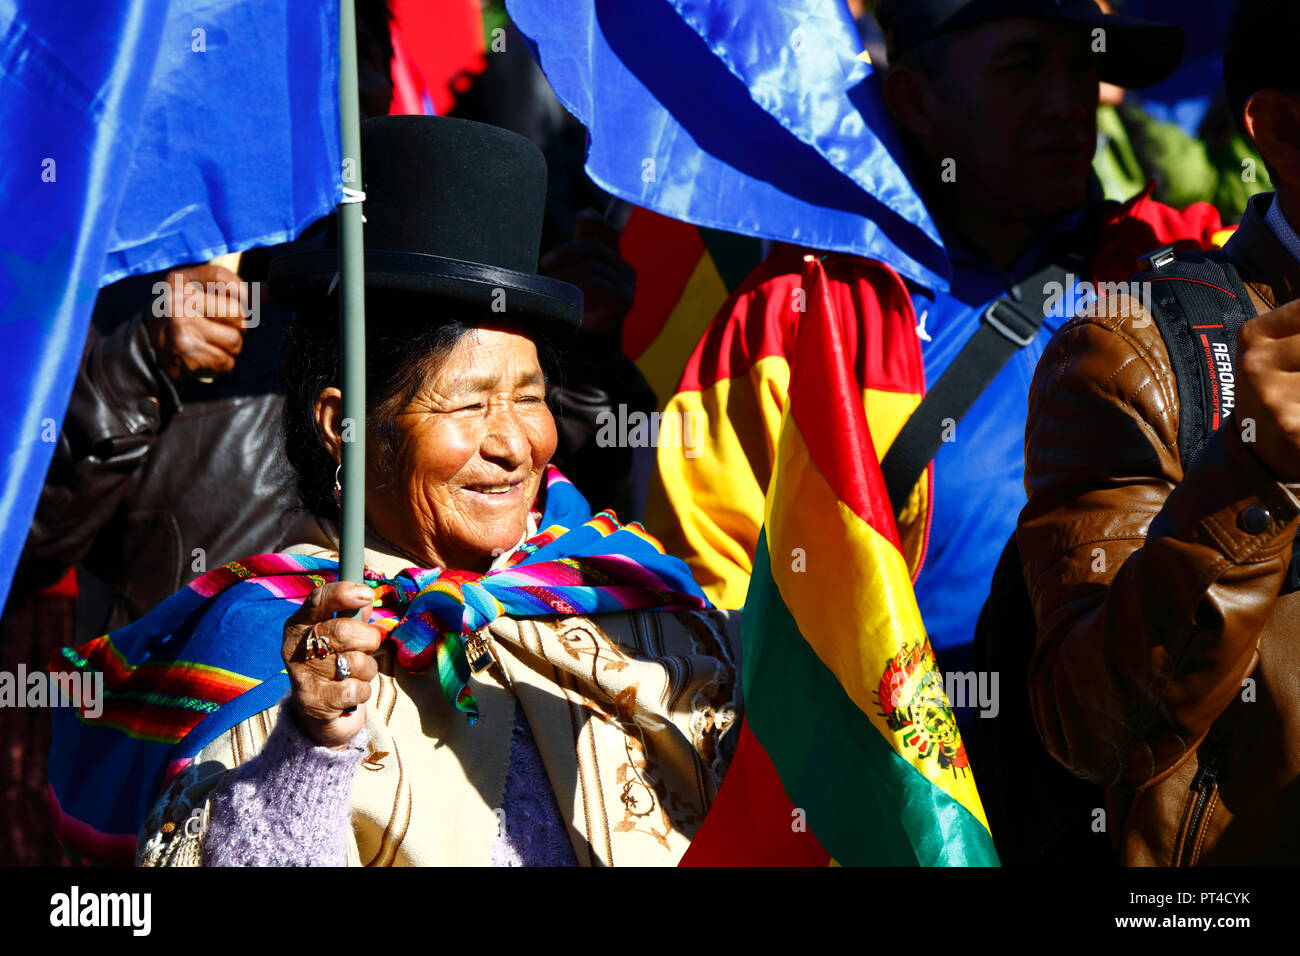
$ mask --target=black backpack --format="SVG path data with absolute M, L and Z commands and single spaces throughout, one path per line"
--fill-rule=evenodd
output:
M 976 669 L 1000 673 L 1000 706 L 996 718 L 977 718 L 969 745 L 972 765 L 999 855 L 1005 865 L 1066 866 L 1110 865 L 1113 861 L 1112 844 L 1098 824 L 1105 802 L 1101 788 L 1072 776 L 1049 755 L 1037 735 L 1028 695 L 1028 671 L 1036 640 L 1036 625 L 1013 533 L 1001 556 L 975 631 Z M 1165 342 L 1175 372 L 1180 406 L 1179 447 L 1184 468 L 1191 462 L 1214 430 L 1231 414 L 1235 397 L 1233 376 L 1239 327 L 1256 313 L 1235 266 L 1220 252 L 1177 253 L 1166 247 L 1148 256 L 1150 269 L 1133 280 L 1146 286 L 1153 316 Z M 1282 594 L 1298 589 L 1295 549 Z M 1105 820 L 1105 829 L 1121 828 L 1123 820 Z

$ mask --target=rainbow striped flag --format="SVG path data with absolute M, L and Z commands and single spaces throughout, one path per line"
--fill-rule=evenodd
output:
M 907 321 L 905 315 L 880 312 L 865 316 L 839 313 L 822 262 L 808 255 L 802 272 L 805 311 L 799 322 L 790 383 L 743 622 L 743 675 L 746 716 L 735 760 L 682 865 L 996 865 L 998 860 L 959 733 L 923 626 L 868 424 L 873 393 L 923 393 L 919 364 L 889 355 L 867 355 L 871 323 Z
M 690 357 L 715 315 L 739 285 L 762 261 L 762 240 L 697 226 L 636 206 L 621 233 L 620 254 L 636 270 L 637 284 L 634 302 L 622 326 L 623 353 L 635 363 L 657 396 L 660 410 L 672 396 Z

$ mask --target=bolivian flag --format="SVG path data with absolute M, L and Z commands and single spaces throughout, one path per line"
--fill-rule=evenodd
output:
M 743 621 L 745 717 L 738 749 L 723 786 L 682 864 L 687 865 L 994 865 L 998 862 L 968 762 L 917 607 L 862 402 L 874 390 L 921 392 L 924 383 L 899 380 L 918 373 L 886 356 L 863 356 L 859 318 L 838 314 L 821 263 L 811 255 L 804 260 L 805 313 L 799 321 L 788 403 L 784 412 Z
M 660 411 L 672 396 L 690 356 L 716 314 L 733 292 L 763 259 L 761 239 L 700 227 L 635 206 L 620 236 L 620 254 L 637 271 L 636 297 L 623 325 L 623 353 L 635 363 L 656 395 Z

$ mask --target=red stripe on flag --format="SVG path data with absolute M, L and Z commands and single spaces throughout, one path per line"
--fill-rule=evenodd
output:
M 742 723 L 737 751 L 715 800 L 679 866 L 827 866 L 831 858 L 793 806 L 769 757 L 759 741 L 752 735 L 747 723 Z
M 620 254 L 637 272 L 637 281 L 634 302 L 623 324 L 623 352 L 632 360 L 638 359 L 660 334 L 705 251 L 703 240 L 695 226 L 637 206 L 629 217 L 620 238 Z
M 805 258 L 804 275 L 808 314 L 801 319 L 790 386 L 790 411 L 814 463 L 838 498 L 901 552 L 901 544 L 877 460 L 861 396 L 864 385 L 848 358 L 861 354 L 860 343 L 864 329 L 899 321 L 900 313 L 897 309 L 882 310 L 876 297 L 863 297 L 855 304 L 858 315 L 836 307 L 823 265 L 812 256 Z M 923 391 L 923 379 L 915 390 Z
M 795 293 L 799 288 L 803 249 L 779 243 L 764 261 L 734 290 L 693 352 L 681 377 L 678 391 L 704 390 L 719 382 L 746 374 L 760 359 L 772 356 L 788 357 L 792 353 L 798 314 L 793 307 Z

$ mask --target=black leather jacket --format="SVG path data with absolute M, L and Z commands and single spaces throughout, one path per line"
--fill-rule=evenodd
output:
M 77 563 L 107 584 L 112 594 L 108 620 L 94 626 L 102 633 L 134 620 L 205 571 L 241 557 L 275 550 L 299 500 L 278 443 L 283 400 L 278 393 L 280 352 L 291 314 L 263 302 L 258 326 L 247 330 L 234 373 L 211 384 L 185 382 L 175 387 L 158 366 L 139 308 L 157 275 L 121 282 L 101 294 L 58 444 L 15 579 L 13 593 L 21 595 L 55 580 Z

